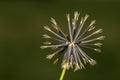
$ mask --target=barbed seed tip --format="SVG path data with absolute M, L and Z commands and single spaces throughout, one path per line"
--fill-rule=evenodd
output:
M 41 49 L 44 49 L 48 47 L 49 46 L 40 46 Z
M 100 40 L 104 40 L 105 36 L 101 36 L 96 39 Z
M 48 26 L 44 26 L 45 31 L 46 30 L 51 31 L 51 30 Z
M 100 53 L 101 53 L 101 49 L 93 49 L 96 51 Z
M 93 45 L 100 47 L 102 47 L 103 44 L 101 43 L 96 43 Z
M 50 54 L 45 57 L 48 59 L 52 59 L 55 54 L 53 53 L 54 54 Z
M 44 33 L 43 38 L 51 38 L 49 35 L 45 34 Z
M 45 44 L 48 45 L 46 44 L 51 44 L 51 42 L 44 42 L 44 44 Z
M 92 59 L 90 59 L 89 62 L 91 66 L 94 66 L 96 63 L 96 61 Z
M 102 29 L 98 29 L 97 32 L 96 30 L 94 34 L 97 34 L 102 33 Z

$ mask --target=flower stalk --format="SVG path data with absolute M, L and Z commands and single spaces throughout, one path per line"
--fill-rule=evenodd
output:
M 63 80 L 66 70 L 66 68 L 63 68 L 61 75 L 59 80 Z

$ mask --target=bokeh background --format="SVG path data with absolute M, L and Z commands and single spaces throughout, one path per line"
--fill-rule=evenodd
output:
M 107 38 L 103 41 L 104 45 L 102 48 L 102 53 L 98 54 L 93 52 L 93 53 L 89 52 L 90 55 L 96 60 L 98 64 L 93 67 L 91 67 L 87 65 L 85 70 L 83 70 L 75 72 L 72 70 L 67 71 L 64 80 L 119 80 L 120 78 L 120 24 L 120 1 L 118 0 L 11 0 L 9 1 L 5 0 L 1 0 L 0 3 L 0 80 L 58 80 L 61 72 L 62 71 L 60 63 L 56 64 L 58 65 L 53 65 L 53 60 L 48 60 L 44 57 L 52 52 L 54 52 L 49 49 L 43 50 L 39 49 L 45 39 L 42 38 L 42 34 L 46 33 L 45 32 L 43 28 L 44 24 L 50 26 L 50 17 L 54 17 L 57 21 L 59 25 L 63 27 L 65 29 L 67 29 L 66 13 L 74 14 L 74 11 L 78 11 L 83 15 L 87 14 L 86 13 L 90 15 L 90 19 L 96 19 L 98 27 L 102 28 L 104 30 L 103 34 Z

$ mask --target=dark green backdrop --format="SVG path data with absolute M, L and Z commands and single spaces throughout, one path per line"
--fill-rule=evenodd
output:
M 120 78 L 120 49 L 119 45 L 120 37 L 120 1 L 118 0 L 105 0 L 107 1 L 101 0 L 103 1 L 97 0 L 39 0 L 31 0 L 27 1 L 21 0 L 23 1 L 18 0 L 6 1 L 2 0 L 1 2 L 0 0 L 0 80 L 58 80 L 61 72 L 61 67 L 60 62 L 57 66 L 52 64 L 53 60 L 50 61 L 45 58 L 46 55 L 51 53 L 53 52 L 49 49 L 45 50 L 41 50 L 40 47 L 45 39 L 44 40 L 41 36 L 45 33 L 43 27 L 45 25 L 50 25 L 50 17 L 54 17 L 60 25 L 64 27 L 66 30 L 67 26 L 66 16 L 65 14 L 69 12 L 69 13 L 73 14 L 74 11 L 79 11 L 82 15 L 89 14 L 91 19 L 96 19 L 98 27 L 102 28 L 104 30 L 103 34 L 107 38 L 103 41 L 104 45 L 102 48 L 102 53 L 99 54 L 95 53 L 93 54 L 89 52 L 91 56 L 93 56 L 95 60 L 96 60 L 98 64 L 93 67 L 87 66 L 85 70 L 83 70 L 75 72 L 72 70 L 67 71 L 64 80 L 119 80 Z

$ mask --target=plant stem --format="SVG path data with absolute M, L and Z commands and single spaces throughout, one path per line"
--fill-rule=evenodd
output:
M 63 68 L 61 75 L 59 80 L 63 80 L 66 70 L 66 68 Z

